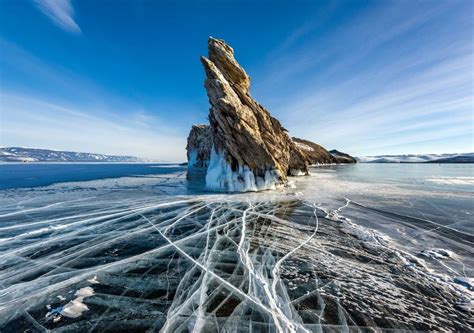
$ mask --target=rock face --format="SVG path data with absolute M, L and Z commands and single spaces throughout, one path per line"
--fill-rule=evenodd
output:
M 292 139 L 299 148 L 305 157 L 306 161 L 309 165 L 326 164 L 333 164 L 338 163 L 337 159 L 332 155 L 326 149 L 319 145 L 313 142 L 299 138 L 293 137 Z
M 234 57 L 234 50 L 223 41 L 210 37 L 208 43 L 208 57 L 200 57 L 206 73 L 205 86 L 210 104 L 209 117 L 210 125 L 194 125 L 189 135 L 187 148 L 189 168 L 206 168 L 206 187 L 215 190 L 232 191 L 253 191 L 273 189 L 285 184 L 288 176 L 308 175 L 308 165 L 340 163 L 336 157 L 320 146 L 310 141 L 290 137 L 284 127 L 264 107 L 254 100 L 250 94 L 250 78 Z
M 212 133 L 213 145 L 211 149 L 209 166 L 206 177 L 206 184 L 207 188 L 231 191 L 252 191 L 268 189 L 273 189 L 286 183 L 288 175 L 308 174 L 307 164 L 304 155 L 291 139 L 277 119 L 273 118 L 267 110 L 253 99 L 250 94 L 250 78 L 235 59 L 233 49 L 221 40 L 210 38 L 208 46 L 209 58 L 204 57 L 200 58 L 206 73 L 205 86 L 210 104 L 209 118 Z
M 341 163 L 348 164 L 357 163 L 357 160 L 353 157 L 348 154 L 341 152 L 337 150 L 332 150 L 328 152 L 336 159 L 337 163 Z
M 210 158 L 211 149 L 213 144 L 211 128 L 209 125 L 193 125 L 187 140 L 187 147 L 186 145 L 188 163 L 188 167 L 193 168 L 207 168 L 209 164 Z
M 293 137 L 292 139 L 301 151 L 305 157 L 306 161 L 309 165 L 332 164 L 338 164 L 345 163 L 343 164 L 357 163 L 356 159 L 348 154 L 340 152 L 336 150 L 327 151 L 325 148 L 311 141 Z

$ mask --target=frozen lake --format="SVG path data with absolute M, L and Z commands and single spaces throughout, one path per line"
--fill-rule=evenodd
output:
M 275 191 L 231 195 L 204 191 L 202 179 L 186 176 L 186 168 L 176 165 L 140 164 L 2 164 L 0 170 L 0 331 L 85 331 L 144 332 L 148 331 L 315 332 L 346 329 L 350 331 L 370 331 L 374 328 L 389 329 L 472 331 L 474 214 L 474 164 L 359 164 L 312 168 L 312 176 L 293 178 L 293 186 Z

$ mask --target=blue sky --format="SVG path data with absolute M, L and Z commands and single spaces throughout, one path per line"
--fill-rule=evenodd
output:
M 198 57 L 207 53 L 207 37 L 212 36 L 224 39 L 235 49 L 236 57 L 252 78 L 251 94 L 283 123 L 291 135 L 312 140 L 330 149 L 336 148 L 356 156 L 382 154 L 462 152 L 473 152 L 474 111 L 473 90 L 474 10 L 472 1 L 216 1 L 73 1 L 63 0 L 31 1 L 1 0 L 0 5 L 0 145 L 36 147 L 115 154 L 125 154 L 171 161 L 184 160 L 186 137 L 192 123 L 207 123 L 208 103 L 203 85 L 204 73 Z

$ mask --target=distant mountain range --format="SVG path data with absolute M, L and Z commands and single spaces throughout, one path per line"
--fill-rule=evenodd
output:
M 456 153 L 452 154 L 419 154 L 397 155 L 389 155 L 367 156 L 356 157 L 356 160 L 361 163 L 474 163 L 474 153 Z
M 4 147 L 0 149 L 0 162 L 145 162 L 145 160 L 131 156 L 120 156 L 78 152 L 62 151 L 58 151 L 46 149 L 27 148 L 17 147 Z
M 106 155 L 101 154 L 65 151 L 59 151 L 47 149 L 28 148 L 18 147 L 0 147 L 0 162 L 120 162 L 124 163 L 143 162 L 149 162 L 151 161 L 131 156 Z M 465 153 L 463 154 L 456 153 L 452 154 L 423 154 L 391 155 L 363 156 L 354 158 L 361 163 L 474 163 L 474 153 Z

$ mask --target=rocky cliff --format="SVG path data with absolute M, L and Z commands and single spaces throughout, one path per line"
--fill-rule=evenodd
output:
M 270 115 L 269 111 L 253 99 L 250 93 L 250 78 L 234 57 L 234 50 L 223 41 L 210 37 L 208 43 L 208 57 L 201 57 L 206 76 L 205 85 L 210 104 L 209 117 L 210 125 L 194 125 L 188 138 L 188 166 L 193 167 L 207 167 L 206 178 L 206 186 L 211 189 L 229 191 L 253 191 L 273 189 L 285 184 L 288 176 L 304 175 L 308 174 L 308 165 L 337 163 L 337 159 L 319 145 L 302 139 L 292 139 L 278 120 Z
M 356 159 L 348 154 L 335 150 L 328 151 L 323 147 L 311 141 L 293 137 L 292 139 L 301 151 L 305 157 L 306 161 L 309 165 L 334 164 L 342 164 L 357 163 Z
M 193 125 L 187 140 L 187 144 L 186 148 L 187 152 L 188 166 L 191 168 L 207 168 L 209 164 L 210 158 L 210 154 L 213 143 L 211 129 L 209 125 Z
M 307 174 L 308 170 L 304 156 L 288 135 L 277 119 L 273 118 L 267 110 L 253 99 L 250 94 L 250 78 L 235 59 L 233 49 L 221 40 L 210 38 L 208 45 L 208 58 L 202 56 L 201 61 L 204 67 L 206 75 L 205 86 L 210 104 L 209 117 L 213 141 L 213 147 L 210 154 L 210 160 L 205 182 L 208 188 L 232 191 L 244 191 L 272 189 L 285 183 L 288 175 Z
M 336 159 L 337 163 L 349 164 L 356 163 L 357 163 L 357 160 L 353 157 L 348 154 L 341 152 L 337 150 L 332 150 L 328 152 Z
M 338 163 L 335 157 L 328 152 L 325 148 L 311 141 L 293 137 L 292 139 L 299 148 L 305 157 L 306 161 L 309 165 L 326 164 L 333 164 Z

